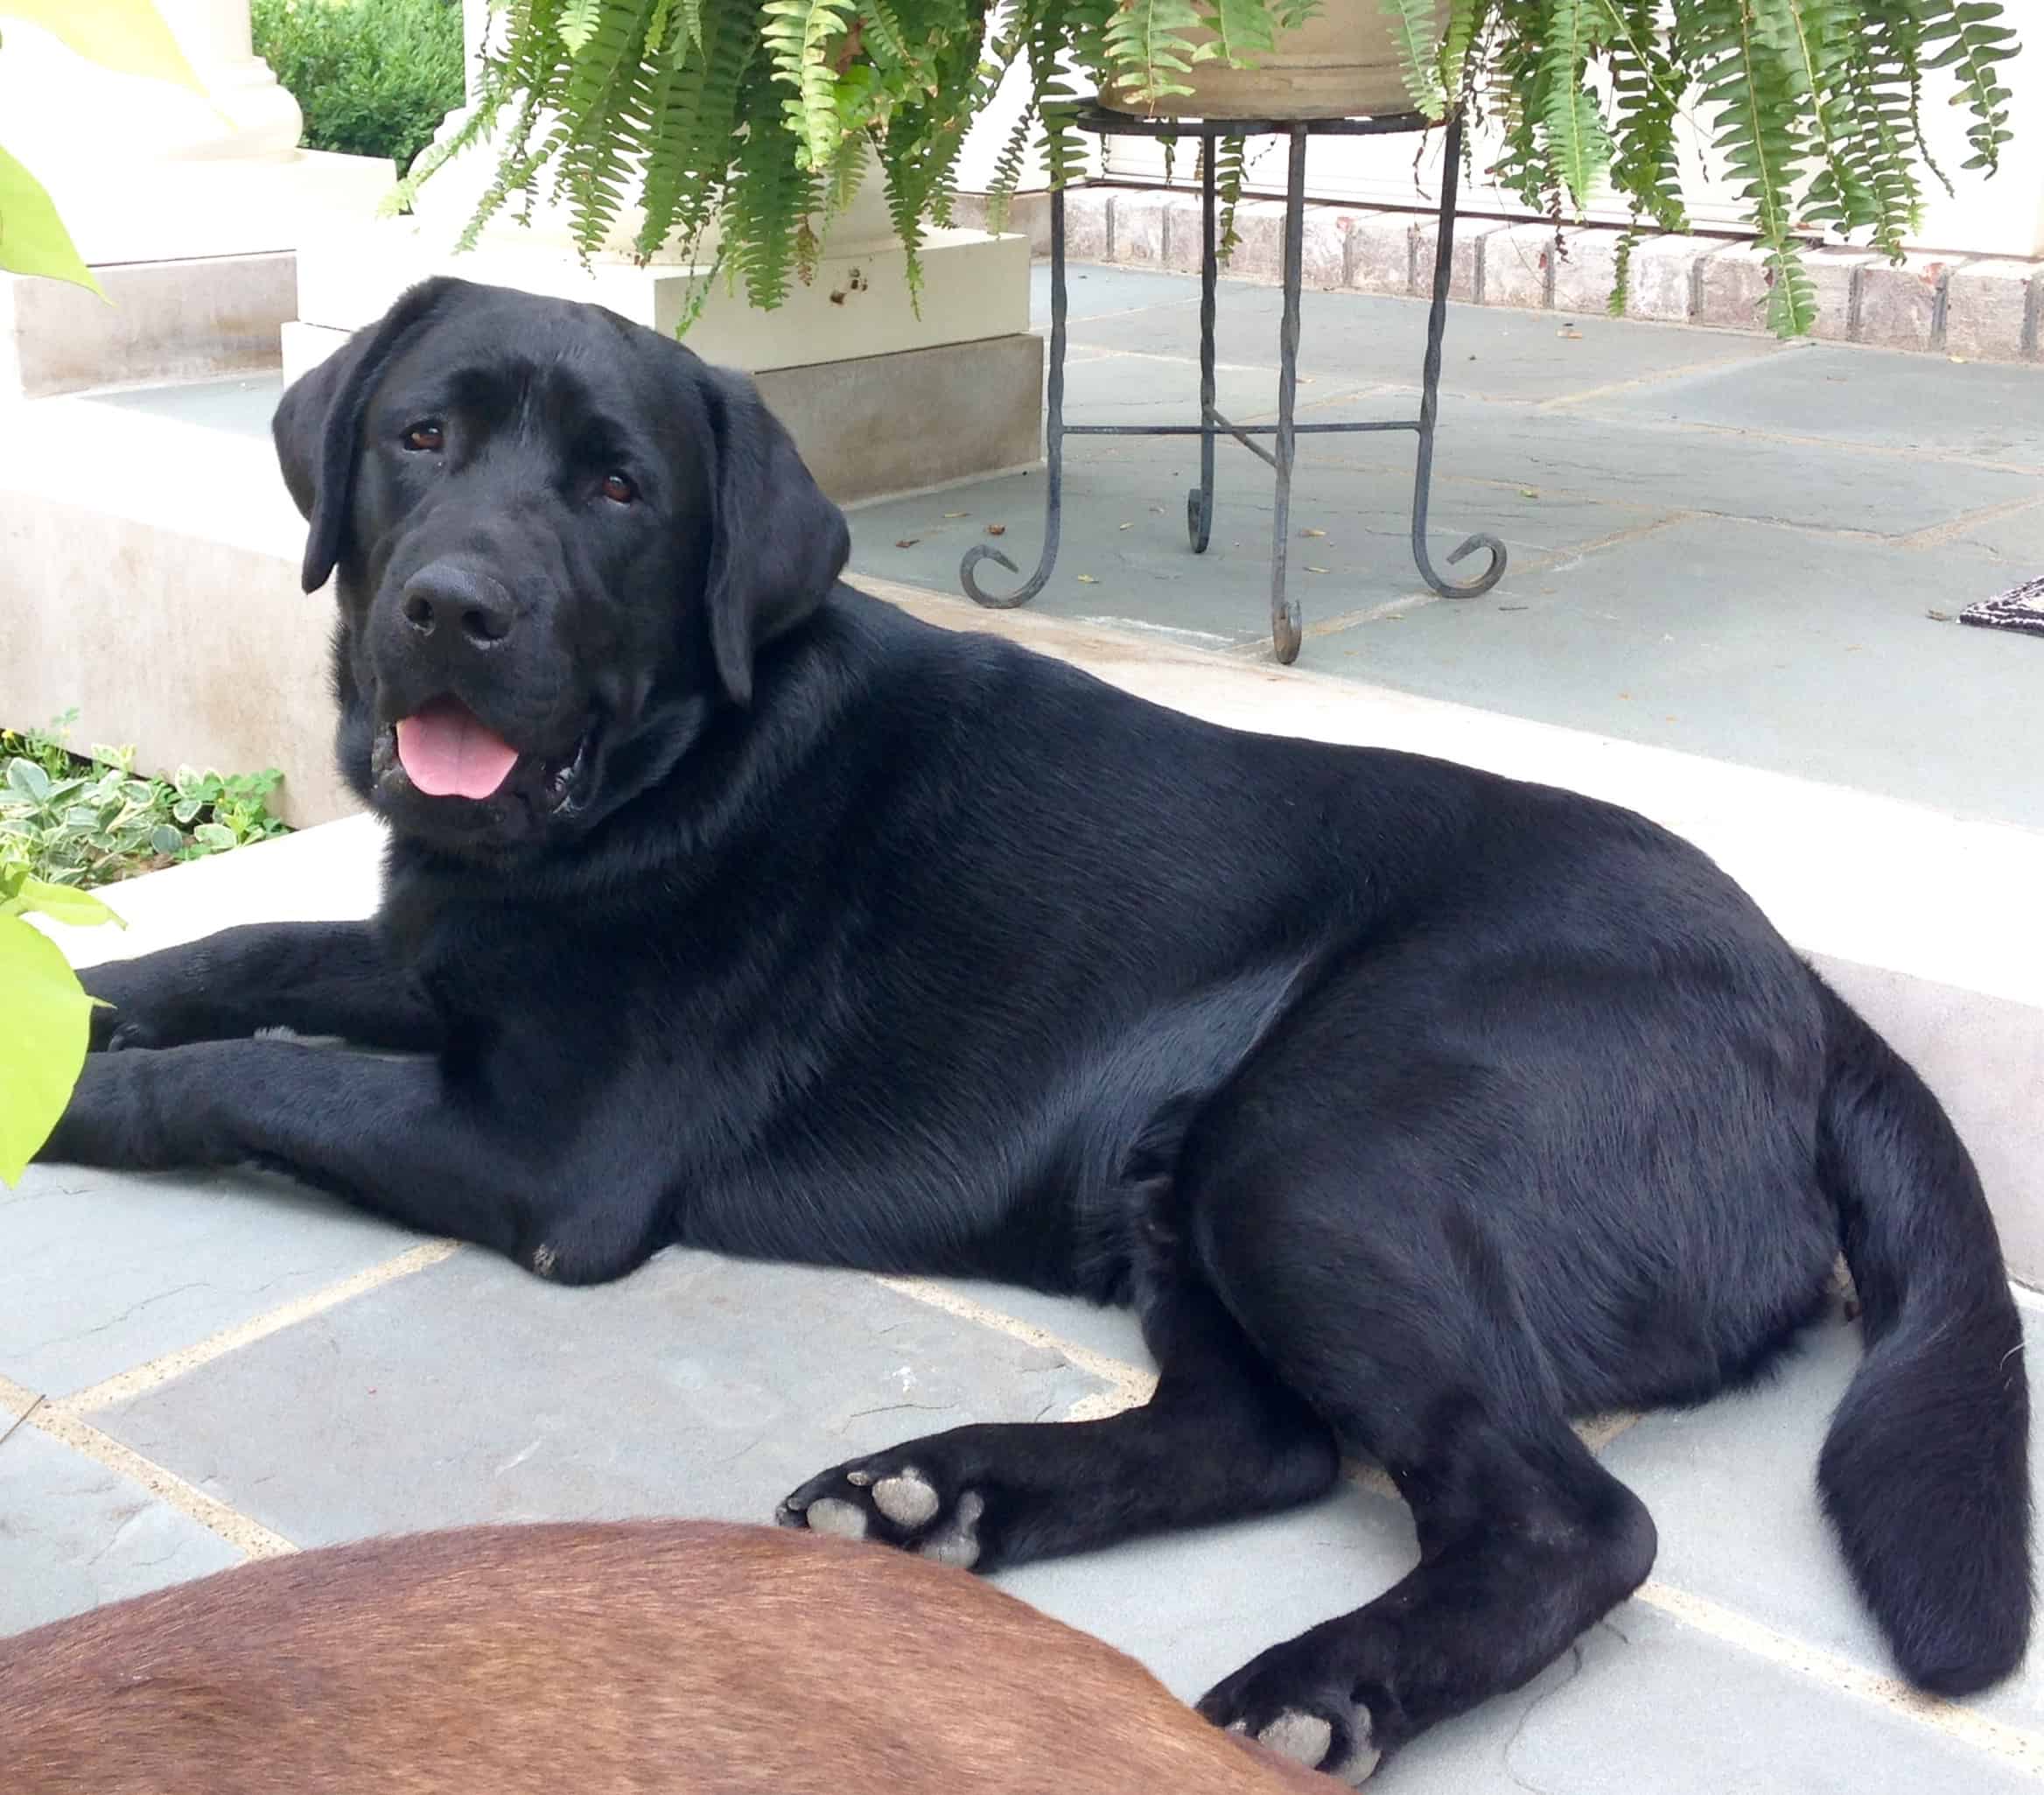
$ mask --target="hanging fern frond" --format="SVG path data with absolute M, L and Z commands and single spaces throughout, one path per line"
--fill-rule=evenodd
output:
M 1676 130 L 1687 81 L 1669 54 L 1656 27 L 1657 0 L 1601 0 L 1605 11 L 1605 63 L 1612 82 L 1614 111 L 1611 127 L 1614 152 L 1608 177 L 1614 187 L 1627 198 L 1637 216 L 1644 214 L 1665 231 L 1686 232 L 1689 223 L 1681 190 Z M 1628 263 L 1633 231 L 1620 246 Z M 1620 266 L 1621 293 L 1626 270 Z
M 1214 141 L 1218 218 L 1216 248 L 1218 260 L 1225 264 L 1240 243 L 1236 223 L 1247 167 L 1247 138 L 1232 135 Z
M 1929 69 L 1951 69 L 1958 83 L 1958 99 L 1974 116 L 1966 134 L 1974 153 L 1962 165 L 1963 169 L 1992 172 L 1998 167 L 2000 145 L 2012 136 L 2006 125 L 2012 95 L 2001 80 L 2001 69 L 2020 47 L 2013 30 L 2003 24 L 1999 7 L 1977 0 L 1923 0 L 1923 44 L 1934 52 L 1922 65 Z
M 775 79 L 795 90 L 783 103 L 788 129 L 795 141 L 797 165 L 804 171 L 820 171 L 830 164 L 838 148 L 840 124 L 830 53 L 850 29 L 853 0 L 767 0 L 760 12 L 766 22 L 762 33 Z
M 988 193 L 987 228 L 997 234 L 1006 230 L 1012 197 L 1021 179 L 1028 151 L 1038 124 L 1034 107 L 1026 103 L 1013 123 L 996 158 Z
M 830 231 L 876 161 L 914 294 L 925 233 L 949 218 L 965 136 L 1012 74 L 1026 83 L 1018 116 L 995 154 L 988 219 L 1001 225 L 1034 142 L 1054 186 L 1080 179 L 1089 162 L 1074 114 L 1093 86 L 1113 84 L 1135 104 L 1184 95 L 1192 72 L 1211 58 L 1249 66 L 1312 12 L 1318 0 L 501 0 L 467 116 L 397 190 L 401 206 L 452 156 L 487 144 L 496 163 L 460 243 L 550 190 L 564 206 L 584 256 L 602 254 L 634 207 L 634 249 L 640 257 L 699 249 L 715 226 L 717 269 L 757 305 L 773 306 L 828 253 Z M 1639 230 L 1686 228 L 1677 148 L 1686 105 L 1703 106 L 1768 256 L 1770 323 L 1788 333 L 1807 327 L 1815 306 L 1801 251 L 1816 228 L 1859 234 L 1896 256 L 1921 221 L 1925 176 L 1944 180 L 1922 138 L 1926 76 L 1967 112 L 1967 173 L 1991 172 L 2014 127 L 2007 67 L 2018 46 L 2004 0 L 1372 0 L 1389 15 L 1413 102 L 1436 119 L 1460 107 L 1499 147 L 1488 176 L 1557 226 L 1609 182 L 1634 215 L 1617 256 L 1621 294 Z M 1214 144 L 1223 247 L 1232 247 L 1243 146 Z
M 1214 53 L 1216 59 L 1232 66 L 1253 67 L 1257 56 L 1271 53 L 1276 46 L 1277 25 L 1270 9 L 1264 0 L 1200 0 L 1200 10 L 1205 24 L 1214 35 Z
M 1472 95 L 1475 72 L 1470 61 L 1470 52 L 1476 39 L 1480 21 L 1488 9 L 1488 0 L 1451 0 L 1434 60 L 1438 85 L 1447 106 L 1466 102 Z M 1401 0 L 1383 0 L 1386 4 L 1401 4 Z
M 1434 0 L 1378 0 L 1382 11 L 1390 22 L 1401 74 L 1416 109 L 1432 121 L 1446 119 L 1451 89 L 1443 78 L 1442 46 L 1436 35 Z
M 573 205 L 576 243 L 584 256 L 592 254 L 608 238 L 623 205 L 632 153 L 641 141 L 652 104 L 651 81 L 647 67 L 647 31 L 656 0 L 638 0 L 636 4 L 610 7 L 576 56 L 564 100 L 564 109 L 581 122 L 581 130 L 559 146 L 560 190 Z
M 1546 50 L 1541 67 L 1540 123 L 1553 172 L 1581 212 L 1612 161 L 1612 144 L 1596 98 L 1585 86 L 1588 61 L 1598 46 L 1595 28 L 1596 0 L 1550 0 Z
M 1758 239 L 1768 249 L 1770 274 L 1768 322 L 1781 335 L 1804 333 L 1814 320 L 1814 296 L 1790 223 L 1791 194 L 1807 151 L 1803 109 L 1797 105 L 1787 60 L 1760 32 L 1748 0 L 1689 0 L 1688 20 L 1703 98 L 1720 109 L 1715 144 L 1753 212 Z
M 1215 52 L 1212 39 L 1200 37 L 1202 18 L 1194 0 L 1121 0 L 1105 32 L 1108 65 L 1115 83 L 1125 98 L 1138 104 L 1194 92 L 1185 78 L 1196 62 L 1212 59 Z

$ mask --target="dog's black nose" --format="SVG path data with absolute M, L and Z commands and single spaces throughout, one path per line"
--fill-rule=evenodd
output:
M 515 607 L 509 593 L 494 578 L 469 565 L 455 561 L 438 561 L 419 571 L 407 581 L 402 594 L 402 614 L 406 622 L 422 636 L 439 635 L 444 644 L 457 638 L 480 649 L 498 644 L 510 635 L 515 624 Z

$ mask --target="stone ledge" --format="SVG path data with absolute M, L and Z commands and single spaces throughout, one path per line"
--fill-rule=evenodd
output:
M 1816 338 L 1980 360 L 2038 361 L 2044 305 L 2044 262 L 1911 253 L 1899 266 L 1867 249 L 1821 247 L 1805 256 L 1817 298 Z M 1544 225 L 1465 216 L 1457 229 L 1452 296 L 1460 301 L 1528 309 L 1600 313 L 1606 307 L 1621 232 L 1601 227 L 1567 227 L 1558 234 Z M 1746 331 L 1762 330 L 1768 280 L 1762 253 L 1737 238 L 1646 235 L 1634 246 L 1628 317 Z M 1304 223 L 1307 287 L 1419 297 L 1430 290 L 1436 223 L 1432 212 L 1309 203 Z M 1067 249 L 1073 260 L 1196 271 L 1200 200 L 1187 190 L 1088 184 L 1067 190 Z M 1239 247 L 1222 273 L 1229 278 L 1275 284 L 1282 276 L 1281 206 L 1268 200 L 1244 200 L 1238 220 Z M 1048 195 L 1018 195 L 1009 228 L 1027 234 L 1034 254 L 1048 253 Z M 984 201 L 960 200 L 960 221 L 984 216 Z
M 295 256 L 285 251 L 103 266 L 95 270 L 107 300 L 77 285 L 27 275 L 0 275 L 0 401 L 32 399 L 100 386 L 150 383 L 262 371 L 278 365 L 278 329 L 297 310 Z

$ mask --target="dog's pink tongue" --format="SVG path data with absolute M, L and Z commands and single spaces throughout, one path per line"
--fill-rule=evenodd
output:
M 518 759 L 518 751 L 486 729 L 468 708 L 452 697 L 434 699 L 415 715 L 401 720 L 396 726 L 398 758 L 415 787 L 430 796 L 458 796 L 478 800 L 489 797 L 500 787 Z

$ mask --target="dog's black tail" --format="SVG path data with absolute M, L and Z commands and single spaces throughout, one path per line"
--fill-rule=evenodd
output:
M 1819 1177 L 1839 1212 L 1843 1250 L 1862 1305 L 1866 1357 L 1836 1412 L 1820 1460 L 1818 1484 L 1855 1579 L 1908 1678 L 1923 1689 L 1954 1697 L 1979 1690 L 2009 1674 L 2025 1654 L 2031 1618 L 2028 1389 L 2020 1325 L 1976 1168 L 1940 1104 L 1913 1069 L 1827 987 L 1828 1072 L 1819 1128 Z

